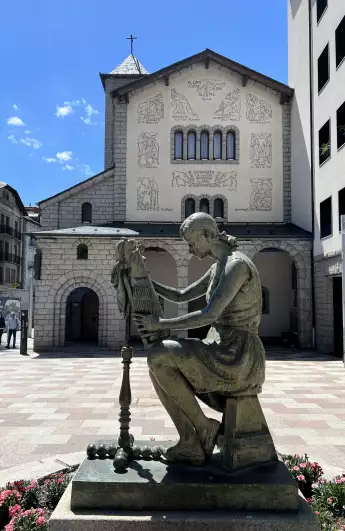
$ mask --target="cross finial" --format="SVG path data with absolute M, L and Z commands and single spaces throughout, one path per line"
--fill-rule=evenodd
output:
M 131 55 L 133 55 L 133 41 L 137 39 L 135 36 L 134 38 L 132 34 L 130 34 L 130 36 L 126 39 L 131 41 Z

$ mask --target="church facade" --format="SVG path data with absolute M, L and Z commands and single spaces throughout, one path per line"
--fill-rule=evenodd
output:
M 291 191 L 299 177 L 291 174 L 291 101 L 294 93 L 289 87 L 234 62 L 209 50 L 149 74 L 132 54 L 110 74 L 101 74 L 105 97 L 105 148 L 104 171 L 61 193 L 40 202 L 42 230 L 37 236 L 39 250 L 36 271 L 35 350 L 63 346 L 71 341 L 90 340 L 110 349 L 122 347 L 125 340 L 125 323 L 117 308 L 115 291 L 111 283 L 115 247 L 121 237 L 134 237 L 142 240 L 151 276 L 158 281 L 181 288 L 194 281 L 206 271 L 212 261 L 200 261 L 188 254 L 188 249 L 179 236 L 179 226 L 185 217 L 196 211 L 207 212 L 215 218 L 220 228 L 237 237 L 240 249 L 253 259 L 259 271 L 263 287 L 263 315 L 260 333 L 263 338 L 277 341 L 285 334 L 297 334 L 299 346 L 310 347 L 312 342 L 311 233 L 294 222 L 295 213 Z M 178 306 L 164 300 L 164 315 L 171 317 L 201 308 L 206 301 L 201 299 Z M 206 330 L 189 331 L 190 336 L 205 337 Z M 132 336 L 137 335 L 133 325 Z

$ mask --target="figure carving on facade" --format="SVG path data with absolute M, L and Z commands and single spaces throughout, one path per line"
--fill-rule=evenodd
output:
M 158 211 L 159 209 L 159 190 L 158 185 L 153 177 L 138 177 L 137 194 L 137 210 Z
M 204 309 L 171 319 L 164 319 L 158 311 L 146 312 L 137 311 L 133 314 L 142 338 L 152 338 L 154 334 L 177 330 L 185 330 L 212 325 L 206 339 L 161 339 L 149 341 L 148 362 L 151 379 L 158 396 L 173 421 L 180 436 L 179 442 L 166 450 L 166 457 L 171 460 L 185 461 L 199 466 L 212 456 L 220 425 L 217 420 L 206 417 L 198 403 L 197 397 L 217 411 L 224 411 L 226 398 L 233 396 L 257 395 L 261 390 L 265 374 L 265 352 L 258 334 L 262 306 L 261 283 L 255 266 L 249 258 L 237 250 L 236 239 L 224 233 L 220 233 L 214 219 L 207 214 L 197 213 L 187 218 L 181 226 L 180 234 L 188 245 L 190 253 L 202 259 L 208 256 L 214 259 L 215 263 L 203 277 L 183 290 L 168 287 L 151 280 L 157 294 L 176 303 L 184 303 L 206 295 L 207 304 Z

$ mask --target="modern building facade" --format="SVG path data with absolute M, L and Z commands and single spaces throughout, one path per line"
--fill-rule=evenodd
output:
M 20 287 L 22 279 L 22 237 L 24 226 L 24 216 L 27 214 L 25 208 L 16 190 L 4 182 L 0 182 L 0 289 L 8 289 L 14 287 Z
M 345 16 L 345 3 L 341 1 L 319 0 L 289 0 L 289 84 L 294 90 L 294 96 L 292 100 L 292 140 L 291 144 L 292 172 L 301 184 L 292 190 L 292 203 L 306 219 L 300 219 L 300 226 L 314 231 L 314 245 L 313 254 L 315 286 L 315 318 L 314 325 L 317 350 L 343 356 L 342 280 L 341 235 L 340 218 L 345 212 Z M 299 190 L 302 186 L 313 201 L 307 203 L 303 194 L 299 197 Z M 300 208 L 303 202 L 311 205 L 313 216 L 309 215 L 309 211 Z M 313 227 L 308 224 L 308 218 L 312 221 Z
M 115 248 L 120 237 L 133 235 L 144 243 L 148 267 L 153 279 L 182 289 L 199 277 L 210 267 L 211 260 L 200 261 L 188 254 L 188 248 L 179 236 L 179 227 L 184 218 L 196 211 L 208 212 L 215 218 L 220 228 L 237 237 L 240 249 L 249 255 L 257 265 L 263 284 L 263 317 L 260 332 L 263 338 L 279 341 L 283 334 L 297 333 L 301 347 L 310 347 L 312 343 L 311 230 L 305 205 L 298 197 L 294 206 L 293 186 L 297 178 L 291 167 L 291 88 L 234 62 L 209 49 L 149 75 L 132 54 L 110 74 L 100 74 L 105 94 L 105 144 L 104 171 L 74 186 L 40 202 L 42 231 L 37 236 L 35 328 L 35 349 L 62 347 L 70 341 L 92 340 L 109 348 L 120 348 L 125 340 L 125 323 L 117 308 L 115 291 L 111 283 Z M 169 318 L 203 307 L 205 299 L 178 306 L 164 300 L 164 314 Z M 205 336 L 206 330 L 192 330 L 190 336 Z M 300 192 L 311 198 L 302 186 Z M 132 334 L 137 335 L 133 325 Z

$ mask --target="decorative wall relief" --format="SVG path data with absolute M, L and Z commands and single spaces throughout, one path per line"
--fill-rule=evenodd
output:
M 137 210 L 146 211 L 159 211 L 159 189 L 158 185 L 153 177 L 138 177 L 137 180 Z
M 272 194 L 273 186 L 271 178 L 252 178 L 251 181 L 251 187 L 252 189 L 250 199 L 250 211 L 272 211 Z
M 251 133 L 250 150 L 250 160 L 252 168 L 266 168 L 272 166 L 272 133 Z
M 187 186 L 192 187 L 209 187 L 213 188 L 218 187 L 226 187 L 229 191 L 233 192 L 237 191 L 237 172 L 235 171 L 228 172 L 201 170 L 197 170 L 185 172 L 176 170 L 171 174 L 173 175 L 172 182 L 172 187 L 183 187 Z
M 159 145 L 156 138 L 159 133 L 147 132 L 142 132 L 140 135 L 137 143 L 138 147 L 138 165 L 143 168 L 153 168 L 158 167 L 159 163 Z
M 199 120 L 199 116 L 193 111 L 186 97 L 182 94 L 177 92 L 176 89 L 171 89 L 171 105 L 173 109 L 172 116 L 175 120 L 184 121 Z
M 217 92 L 222 90 L 225 86 L 225 82 L 221 81 L 206 79 L 204 80 L 198 80 L 188 81 L 188 85 L 190 88 L 194 88 L 203 101 L 207 101 L 211 100 L 215 96 Z
M 239 121 L 241 118 L 241 93 L 240 89 L 236 89 L 226 94 L 219 107 L 214 114 L 214 118 L 218 120 L 224 120 Z
M 162 93 L 160 93 L 155 96 L 150 98 L 144 102 L 140 103 L 137 110 L 138 116 L 138 123 L 159 123 L 160 120 L 164 118 L 164 105 Z
M 269 123 L 272 118 L 272 106 L 265 101 L 250 93 L 247 93 L 247 105 L 246 116 L 248 120 L 252 123 L 256 123 L 260 124 Z

